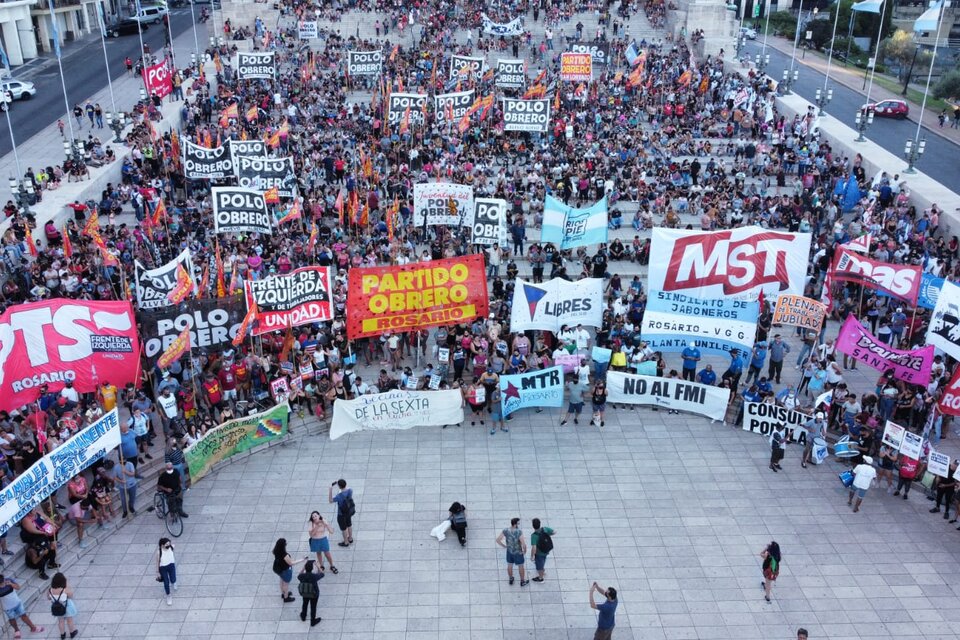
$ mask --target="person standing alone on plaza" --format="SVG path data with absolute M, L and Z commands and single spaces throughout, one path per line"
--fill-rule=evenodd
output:
M 853 510 L 854 513 L 858 512 L 861 504 L 874 479 L 877 474 L 876 470 L 873 466 L 873 459 L 869 456 L 863 456 L 863 461 L 853 469 L 854 479 L 849 491 L 848 506 L 853 504 L 854 494 L 857 498 Z
M 771 543 L 762 551 L 760 555 L 763 560 L 762 566 L 763 580 L 761 584 L 766 602 L 772 602 L 770 597 L 773 585 L 779 575 L 781 556 L 780 547 L 776 541 L 771 541 Z
M 330 566 L 332 573 L 337 574 L 339 570 L 334 566 L 330 549 L 328 534 L 333 533 L 333 528 L 324 520 L 322 515 L 316 511 L 310 513 L 308 539 L 310 550 L 316 554 L 318 564 L 321 572 L 325 571 L 324 570 L 323 556 L 325 555 Z
M 532 523 L 533 531 L 530 544 L 531 548 L 531 559 L 535 562 L 535 566 L 537 571 L 537 576 L 532 579 L 536 582 L 544 582 L 545 564 L 548 555 L 553 549 L 553 544 L 552 535 L 555 533 L 553 529 L 541 526 L 541 522 L 539 518 L 533 518 Z
M 174 546 L 169 538 L 164 537 L 159 540 L 157 558 L 157 581 L 162 582 L 166 597 L 166 605 L 172 605 L 171 587 L 174 592 L 178 589 L 177 584 L 176 570 L 174 550 Z
M 519 525 L 520 519 L 516 517 L 511 519 L 511 527 L 503 529 L 496 539 L 496 543 L 506 549 L 507 571 L 510 585 L 514 584 L 515 579 L 513 573 L 514 564 L 518 566 L 521 587 L 526 586 L 529 582 L 525 576 L 525 569 L 524 565 L 526 549 L 526 545 Z
M 594 640 L 610 640 L 615 626 L 615 613 L 618 605 L 617 592 L 612 586 L 605 589 L 599 586 L 597 582 L 593 582 L 589 594 L 590 607 L 598 612 L 597 629 L 594 636 Z M 605 602 L 597 604 L 594 597 L 595 592 L 599 593 L 606 598 Z
M 343 536 L 343 541 L 337 544 L 341 547 L 347 547 L 353 543 L 352 528 L 352 518 L 355 513 L 356 508 L 352 495 L 352 489 L 348 489 L 345 479 L 340 479 L 331 485 L 328 492 L 328 503 L 337 502 L 337 521 Z M 334 497 L 333 492 L 334 485 L 339 488 L 338 494 Z

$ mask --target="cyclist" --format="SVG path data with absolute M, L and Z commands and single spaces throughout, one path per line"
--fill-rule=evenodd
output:
M 177 513 L 183 518 L 187 518 L 188 514 L 183 511 L 182 506 L 182 480 L 180 475 L 171 462 L 167 462 L 165 466 L 165 472 L 158 477 L 157 484 L 157 488 L 159 492 L 163 493 L 167 502 L 168 513 Z

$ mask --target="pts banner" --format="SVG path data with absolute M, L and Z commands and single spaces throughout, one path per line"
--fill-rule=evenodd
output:
M 445 324 L 467 322 L 477 317 L 487 316 L 489 304 L 483 257 L 478 254 L 468 256 L 386 267 L 354 268 L 349 271 L 348 295 L 346 312 L 348 337 L 352 339 L 382 335 L 385 331 L 404 332 Z

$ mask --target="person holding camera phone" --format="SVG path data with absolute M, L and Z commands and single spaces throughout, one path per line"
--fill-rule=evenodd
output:
M 341 547 L 347 547 L 353 543 L 352 528 L 352 518 L 355 513 L 355 505 L 352 495 L 352 489 L 348 489 L 345 479 L 339 479 L 331 484 L 328 493 L 328 503 L 337 503 L 337 521 L 343 536 L 343 541 L 337 544 Z M 337 495 L 333 495 L 333 491 L 334 487 L 338 487 L 339 491 Z
M 157 573 L 156 582 L 162 582 L 166 596 L 166 603 L 168 606 L 172 605 L 171 586 L 174 592 L 178 589 L 177 584 L 176 570 L 174 550 L 174 546 L 169 538 L 164 537 L 159 539 L 157 557 Z

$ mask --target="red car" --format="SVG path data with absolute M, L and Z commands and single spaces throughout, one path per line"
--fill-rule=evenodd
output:
M 909 106 L 905 101 L 896 99 L 891 99 L 875 103 L 865 104 L 861 110 L 869 111 L 873 111 L 876 117 L 884 117 L 902 119 L 906 118 L 909 114 Z

